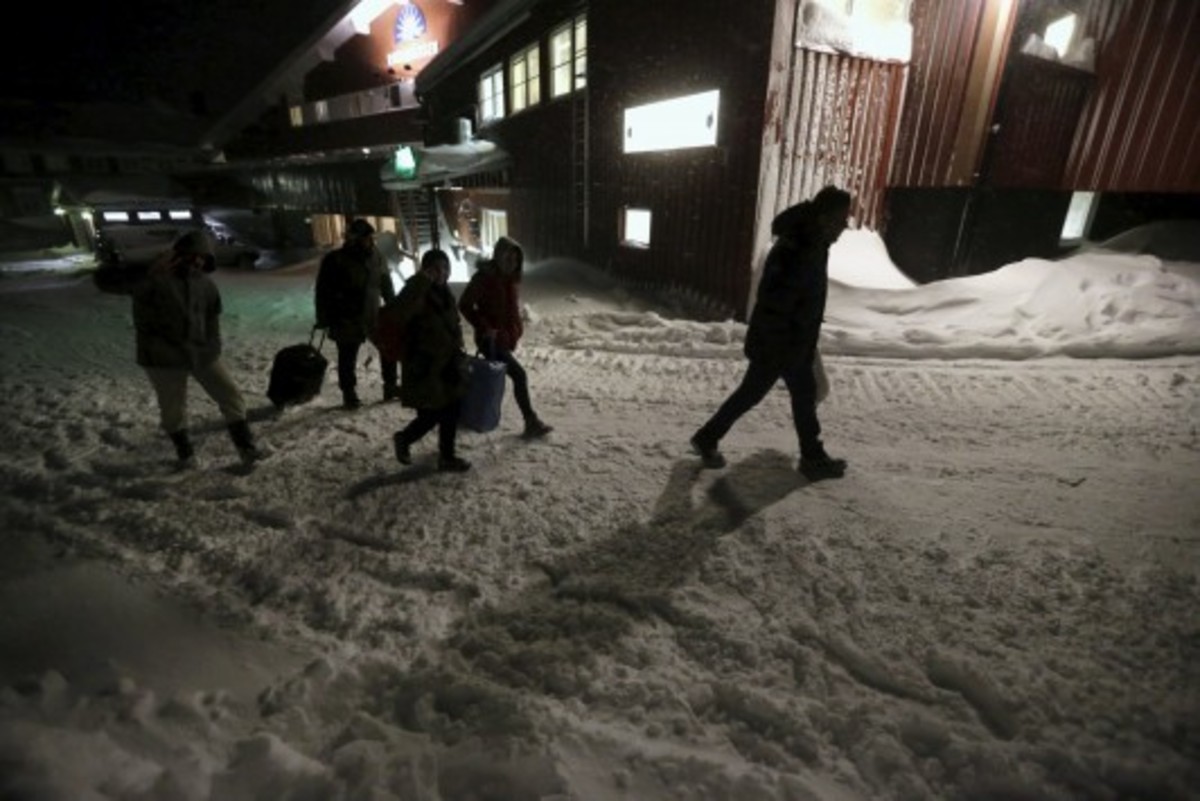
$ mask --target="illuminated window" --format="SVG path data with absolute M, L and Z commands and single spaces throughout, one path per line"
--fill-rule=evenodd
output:
M 1086 237 L 1095 210 L 1097 194 L 1093 192 L 1074 192 L 1071 201 L 1059 239 L 1064 242 L 1073 242 L 1081 240 Z
M 324 100 L 318 100 L 313 105 L 315 121 L 320 122 L 324 122 L 329 120 L 329 110 L 328 103 Z
M 509 82 L 512 112 L 515 113 L 540 102 L 540 60 L 538 44 L 534 44 L 519 53 L 510 60 L 509 73 Z
M 301 127 L 304 123 L 303 106 L 291 106 L 289 109 L 289 119 L 291 127 Z
M 188 220 L 192 218 L 192 212 L 185 210 L 169 210 L 168 215 L 171 220 Z
M 136 213 L 137 221 L 158 221 L 162 220 L 162 213 L 158 211 L 140 211 Z
M 1066 55 L 1073 39 L 1077 18 L 1075 14 L 1069 14 L 1046 26 L 1043 38 L 1046 44 L 1054 48 L 1060 60 Z
M 481 124 L 504 117 L 505 112 L 505 95 L 502 65 L 496 65 L 483 74 L 478 85 L 478 96 Z
M 559 97 L 586 86 L 587 51 L 587 26 L 586 17 L 581 16 L 555 30 L 550 37 L 551 97 Z
M 507 211 L 481 208 L 480 213 L 480 243 L 483 250 L 490 252 L 499 238 L 507 235 Z
M 107 222 L 128 222 L 130 218 L 127 212 L 106 211 L 102 213 L 102 219 Z
M 717 127 L 719 100 L 719 89 L 627 109 L 624 114 L 624 153 L 660 151 L 715 145 L 717 140 Z
M 586 84 L 587 52 L 587 26 L 586 17 L 580 17 L 575 20 L 574 27 L 574 85 L 576 90 L 584 88 Z
M 651 240 L 651 230 L 652 214 L 650 209 L 626 207 L 623 211 L 622 224 L 620 236 L 622 245 L 635 247 L 648 248 Z

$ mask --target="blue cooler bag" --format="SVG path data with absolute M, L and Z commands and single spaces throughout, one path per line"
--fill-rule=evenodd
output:
M 489 360 L 478 353 L 467 360 L 467 382 L 466 391 L 461 403 L 460 425 L 477 432 L 484 433 L 494 430 L 499 424 L 506 380 L 506 368 L 503 362 Z

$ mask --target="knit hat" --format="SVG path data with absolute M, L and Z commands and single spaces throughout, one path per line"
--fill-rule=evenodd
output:
M 348 227 L 345 234 L 345 239 L 361 239 L 375 234 L 375 228 L 364 219 L 359 218 L 352 221 Z
M 194 230 L 186 233 L 177 238 L 172 246 L 176 255 L 198 255 L 213 256 L 215 252 L 212 237 L 204 230 Z
M 177 238 L 172 247 L 176 256 L 199 256 L 203 258 L 204 264 L 203 271 L 212 272 L 215 268 L 215 246 L 211 234 L 204 230 L 194 230 L 186 233 Z

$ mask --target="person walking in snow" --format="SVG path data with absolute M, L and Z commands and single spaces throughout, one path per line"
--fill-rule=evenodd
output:
M 244 462 L 251 463 L 267 454 L 255 442 L 247 421 L 244 398 L 221 360 L 222 346 L 219 321 L 222 310 L 221 296 L 215 283 L 206 275 L 215 269 L 214 244 L 208 231 L 195 231 L 182 235 L 163 258 L 156 262 L 133 290 L 132 308 L 136 337 L 136 361 L 145 371 L 155 392 L 162 427 L 173 442 L 181 467 L 194 465 L 194 449 L 186 424 L 186 395 L 189 376 L 195 379 L 219 408 L 236 449 Z
M 515 398 L 524 420 L 524 437 L 541 438 L 554 430 L 533 411 L 526 371 L 513 354 L 523 333 L 519 304 L 519 286 L 523 276 L 523 250 L 517 242 L 507 237 L 501 237 L 495 244 L 491 259 L 480 261 L 459 302 L 459 310 L 473 328 L 476 347 L 487 359 L 504 362 L 508 376 L 512 379 Z
M 817 412 L 818 390 L 814 367 L 828 288 L 828 250 L 846 228 L 851 205 L 851 194 L 829 185 L 810 200 L 785 209 L 772 221 L 772 232 L 776 238 L 766 258 L 744 344 L 748 365 L 741 383 L 691 438 L 690 444 L 707 468 L 721 468 L 727 463 L 717 446 L 739 418 L 760 402 L 781 377 L 791 397 L 792 416 L 800 448 L 799 471 L 811 481 L 843 476 L 848 465 L 844 459 L 830 457 L 823 446 Z
M 375 329 L 381 302 L 391 301 L 396 295 L 385 261 L 374 244 L 375 228 L 365 220 L 356 218 L 347 228 L 344 246 L 327 254 L 322 260 L 318 273 L 315 290 L 316 326 L 329 331 L 329 337 L 337 344 L 337 367 L 338 385 L 343 397 L 343 407 L 351 410 L 361 407 L 361 400 L 357 394 L 356 364 L 361 346 Z M 399 397 L 396 361 L 380 358 L 384 401 Z
M 454 296 L 448 286 L 450 263 L 448 255 L 440 249 L 432 249 L 423 254 L 419 271 L 406 282 L 393 304 L 397 324 L 404 333 L 404 347 L 401 359 L 401 403 L 417 411 L 415 419 L 393 435 L 394 454 L 400 463 L 406 465 L 412 462 L 411 447 L 436 426 L 438 430 L 438 471 L 464 472 L 470 469 L 470 463 L 456 454 L 456 441 L 461 401 L 466 385 L 463 333 Z

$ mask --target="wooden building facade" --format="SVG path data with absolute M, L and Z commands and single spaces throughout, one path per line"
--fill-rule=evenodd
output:
M 714 314 L 745 318 L 774 214 L 832 182 L 853 192 L 857 223 L 881 231 L 895 264 L 921 281 L 986 271 L 1028 256 L 1054 257 L 1063 251 L 1063 223 L 1075 192 L 1097 192 L 1096 222 L 1120 216 L 1111 209 L 1153 197 L 1159 213 L 1193 209 L 1200 189 L 1200 4 L 1179 0 L 912 0 L 881 3 L 909 33 L 908 50 L 896 56 L 813 39 L 815 5 L 806 0 L 738 4 L 668 0 L 637 4 L 608 0 L 503 0 L 417 79 L 417 93 L 427 120 L 426 145 L 451 142 L 467 118 L 476 137 L 493 141 L 509 155 L 506 169 L 440 186 L 441 209 L 476 217 L 449 227 L 475 237 L 467 246 L 487 249 L 487 215 L 503 217 L 505 232 L 524 243 L 531 258 L 582 257 L 633 282 L 675 289 L 705 302 Z M 629 152 L 630 112 L 653 103 L 716 91 L 713 141 L 690 147 Z M 559 97 L 551 92 L 555 34 L 582 21 L 585 34 L 575 85 Z M 539 54 L 540 100 L 514 109 L 510 93 L 484 115 L 483 77 L 510 91 L 531 47 Z M 1055 21 L 1074 14 L 1073 48 L 1089 57 L 1070 64 L 1029 46 Z M 636 211 L 645 230 L 629 236 L 630 211 Z

